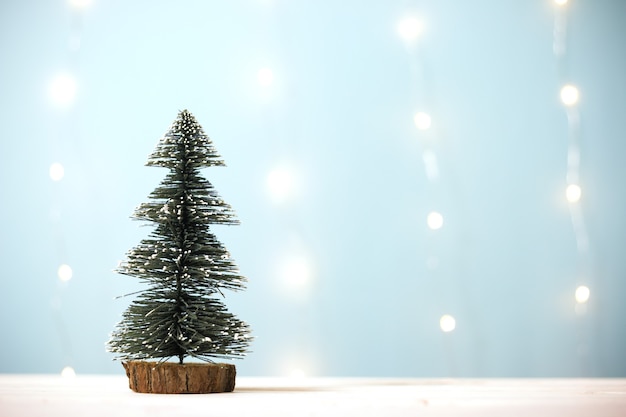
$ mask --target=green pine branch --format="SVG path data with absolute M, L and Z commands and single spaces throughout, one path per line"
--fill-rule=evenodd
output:
M 170 173 L 149 196 L 149 201 L 140 205 L 133 214 L 134 219 L 151 222 L 156 226 L 151 234 L 128 252 L 126 260 L 118 267 L 117 272 L 139 279 L 147 285 L 124 313 L 108 344 L 108 349 L 123 360 L 168 359 L 176 356 L 181 364 L 187 356 L 209 361 L 213 358 L 237 358 L 245 355 L 251 340 L 249 326 L 230 313 L 218 297 L 223 296 L 222 290 L 240 290 L 245 288 L 246 278 L 240 275 L 238 268 L 226 249 L 211 232 L 209 226 L 213 224 L 239 225 L 231 206 L 224 202 L 210 183 L 200 173 L 201 168 L 225 165 L 209 138 L 191 114 L 185 110 L 180 112 L 176 120 L 149 157 L 147 165 L 168 168 Z

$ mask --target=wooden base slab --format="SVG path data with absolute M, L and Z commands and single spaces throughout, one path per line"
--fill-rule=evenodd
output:
M 122 363 L 128 376 L 130 389 L 136 392 L 146 393 L 172 394 L 233 392 L 235 385 L 236 370 L 235 365 L 220 363 L 189 363 L 181 364 L 170 362 L 162 362 L 130 361 Z

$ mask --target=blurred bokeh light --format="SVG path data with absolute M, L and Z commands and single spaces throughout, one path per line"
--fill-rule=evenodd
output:
M 124 372 L 103 346 L 129 300 L 115 297 L 142 289 L 140 281 L 113 273 L 116 264 L 151 230 L 128 218 L 166 174 L 163 169 L 144 166 L 146 158 L 181 109 L 192 111 L 229 167 L 207 169 L 204 173 L 239 216 L 242 226 L 213 228 L 250 281 L 247 291 L 225 295 L 229 310 L 252 325 L 255 339 L 250 356 L 237 364 L 239 375 L 332 376 L 626 376 L 626 304 L 622 301 L 626 292 L 626 190 L 619 185 L 626 174 L 626 47 L 626 2 L 618 0 L 432 1 L 235 0 L 231 1 L 11 0 L 0 3 L 0 100 L 3 135 L 0 162 L 2 249 L 3 338 L 0 347 L 0 372 L 83 374 Z

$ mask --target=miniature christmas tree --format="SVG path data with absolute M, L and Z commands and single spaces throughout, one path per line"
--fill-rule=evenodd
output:
M 124 362 L 158 359 L 161 365 L 169 358 L 177 358 L 180 366 L 188 356 L 210 362 L 215 358 L 239 358 L 245 355 L 250 339 L 248 326 L 229 312 L 221 300 L 224 290 L 242 290 L 246 281 L 226 249 L 211 232 L 209 225 L 214 224 L 234 225 L 239 223 L 231 207 L 222 200 L 209 181 L 201 176 L 200 168 L 225 165 L 209 138 L 191 113 L 185 110 L 179 113 L 177 118 L 150 156 L 146 165 L 168 168 L 169 172 L 160 185 L 149 196 L 150 201 L 142 204 L 134 211 L 133 219 L 156 223 L 156 228 L 150 235 L 127 253 L 127 260 L 117 268 L 119 273 L 138 278 L 147 284 L 123 315 L 108 344 L 108 348 Z M 234 372 L 232 384 L 234 389 Z

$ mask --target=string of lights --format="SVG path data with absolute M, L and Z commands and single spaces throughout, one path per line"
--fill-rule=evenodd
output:
M 64 318 L 62 298 L 64 293 L 74 276 L 74 272 L 68 260 L 66 237 L 63 227 L 63 208 L 61 196 L 66 180 L 66 166 L 58 160 L 51 163 L 48 172 L 51 181 L 56 184 L 51 207 L 51 221 L 57 248 L 63 248 L 57 252 L 58 264 L 56 275 L 58 280 L 56 292 L 51 301 L 52 316 L 55 322 L 61 344 L 64 366 L 60 373 L 64 377 L 74 377 L 76 373 L 72 365 L 73 359 L 71 337 Z M 68 0 L 67 5 L 72 16 L 70 33 L 67 45 L 68 56 L 65 70 L 58 72 L 50 81 L 47 92 L 50 104 L 58 111 L 58 119 L 70 117 L 66 124 L 70 125 L 75 122 L 75 114 L 72 110 L 78 93 L 79 87 L 75 72 L 78 66 L 79 51 L 81 47 L 82 35 L 82 15 L 87 7 L 91 5 L 91 0 Z M 66 132 L 59 132 L 57 136 L 64 137 Z M 61 129 L 68 127 L 60 122 Z M 56 143 L 57 147 L 63 148 L 60 143 Z
M 553 52 L 556 60 L 558 77 L 561 84 L 560 99 L 565 109 L 568 125 L 567 169 L 565 195 L 567 201 L 578 254 L 578 285 L 575 290 L 575 313 L 583 316 L 587 311 L 587 305 L 590 295 L 590 289 L 586 283 L 588 271 L 584 268 L 589 264 L 589 242 L 582 209 L 580 203 L 582 195 L 580 176 L 580 164 L 581 118 L 578 106 L 580 97 L 578 87 L 571 83 L 566 82 L 567 78 L 565 62 L 567 53 L 567 14 L 568 0 L 554 0 L 556 7 L 554 19 L 553 40 Z M 414 54 L 416 42 L 424 29 L 423 23 L 415 17 L 406 17 L 397 24 L 397 33 L 404 41 L 411 59 L 410 65 L 412 77 L 419 78 L 419 63 Z M 422 154 L 426 177 L 432 185 L 439 181 L 439 170 L 436 151 L 426 141 Z M 432 124 L 431 115 L 424 110 L 422 102 L 419 109 L 414 116 L 415 127 L 422 133 L 428 131 Z M 433 210 L 428 213 L 426 222 L 430 230 L 437 231 L 444 226 L 444 218 L 440 212 Z M 440 319 L 440 327 L 443 332 L 452 332 L 456 327 L 456 320 L 451 314 L 443 314 Z M 439 260 L 434 256 L 430 256 L 428 260 L 429 269 L 437 268 Z M 585 340 L 579 342 L 579 353 L 585 352 Z M 412 93 L 416 95 L 416 88 L 412 88 Z
M 589 247 L 589 241 L 581 204 L 583 193 L 580 176 L 581 146 L 581 116 L 579 108 L 580 92 L 577 86 L 568 82 L 568 75 L 566 70 L 567 46 L 567 14 L 571 2 L 567 0 L 554 0 L 555 6 L 555 12 L 553 38 L 553 52 L 555 56 L 558 76 L 561 83 L 560 99 L 564 107 L 567 119 L 568 142 L 567 149 L 567 164 L 565 196 L 567 201 L 578 254 L 577 271 L 576 279 L 578 283 L 574 292 L 575 307 L 574 311 L 581 319 L 586 315 L 591 292 L 588 282 L 591 274 L 589 263 L 590 254 Z M 582 323 L 579 323 L 578 345 L 577 349 L 581 365 L 581 372 L 585 373 L 589 371 L 586 356 L 588 340 L 582 328 Z
M 440 187 L 440 171 L 435 144 L 436 138 L 431 129 L 433 121 L 425 95 L 426 82 L 419 52 L 419 45 L 420 37 L 424 31 L 424 23 L 413 15 L 400 20 L 397 25 L 397 33 L 404 43 L 408 54 L 411 76 L 411 94 L 417 111 L 413 114 L 413 122 L 419 138 L 421 139 L 422 159 L 426 177 L 431 187 Z M 434 239 L 444 224 L 444 216 L 436 207 L 437 201 L 431 196 L 430 201 L 431 207 L 426 216 L 425 223 Z M 442 309 L 438 324 L 442 334 L 448 334 L 455 331 L 457 324 L 456 318 L 445 309 L 446 302 L 440 294 L 438 303 Z M 440 260 L 438 255 L 433 248 L 429 248 L 426 263 L 427 268 L 433 276 L 439 267 Z M 455 373 L 453 349 L 447 336 L 444 341 L 446 355 L 450 372 Z

